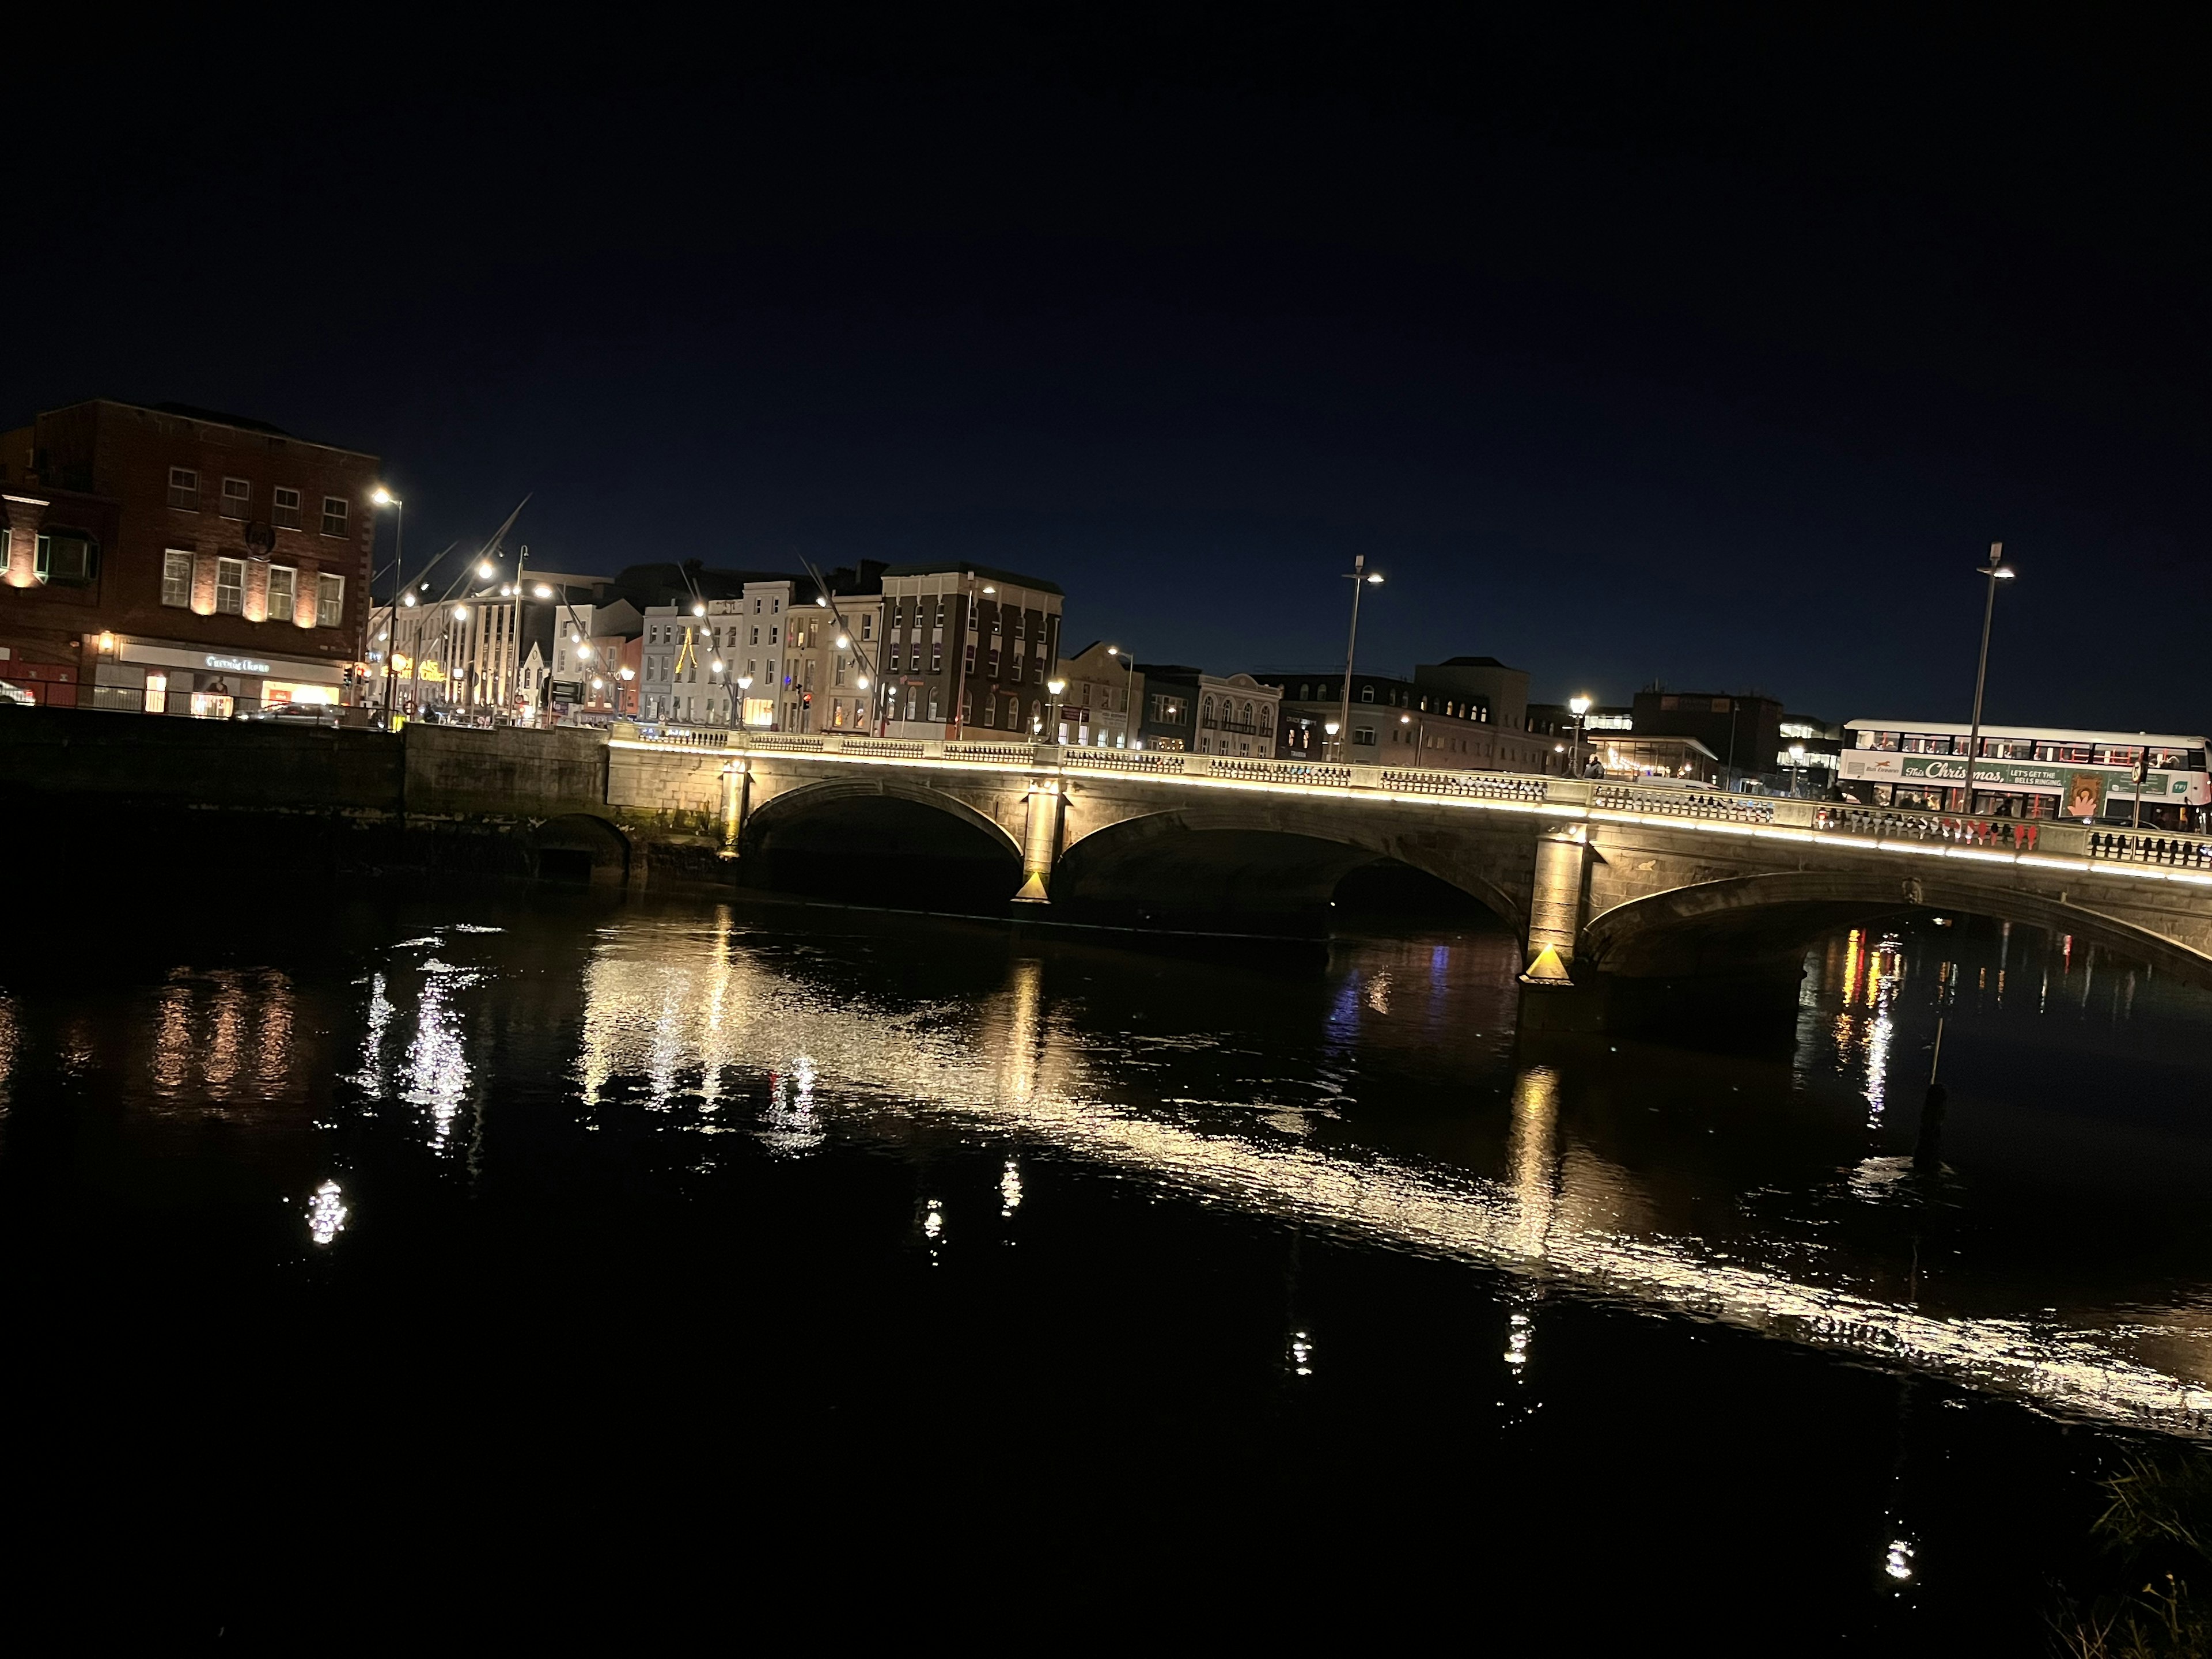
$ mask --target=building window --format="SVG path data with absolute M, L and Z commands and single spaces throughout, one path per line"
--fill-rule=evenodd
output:
M 345 585 L 343 576 L 332 574 L 320 574 L 318 580 L 316 623 L 327 628 L 342 623 L 343 615 Z
M 1360 699 L 1363 702 L 1368 702 L 1371 703 L 1374 700 L 1374 689 L 1371 684 L 1361 686 Z
M 348 503 L 343 498 L 325 496 L 323 501 L 321 522 L 321 531 L 324 535 L 343 536 L 348 532 Z
M 240 559 L 221 557 L 216 560 L 216 609 L 217 613 L 235 615 L 242 613 L 246 562 Z
M 933 641 L 931 649 L 931 672 L 941 672 L 943 655 L 941 641 Z
M 193 555 L 188 551 L 169 550 L 165 552 L 161 591 L 161 602 L 165 606 L 188 607 L 191 604 L 193 572 Z
M 276 527 L 296 530 L 301 527 L 301 495 L 297 489 L 277 488 L 272 491 L 272 523 Z
M 221 516 L 243 521 L 250 518 L 251 487 L 249 481 L 234 477 L 225 477 L 222 482 Z
M 38 534 L 35 544 L 35 574 L 40 582 L 73 586 L 88 585 L 97 572 L 97 544 L 83 533 L 58 529 Z
M 289 622 L 294 619 L 297 586 L 297 572 L 294 568 L 272 566 L 270 569 L 267 600 L 267 617 L 272 621 Z
M 173 466 L 169 471 L 168 504 L 171 507 L 198 512 L 199 506 L 199 483 L 198 472 L 192 469 Z

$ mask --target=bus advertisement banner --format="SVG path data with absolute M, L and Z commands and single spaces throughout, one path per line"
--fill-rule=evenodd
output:
M 2084 780 L 2094 780 L 2100 789 L 2100 807 L 2105 799 L 2134 799 L 2135 785 L 2126 769 L 2089 769 L 2070 764 L 1984 758 L 1974 763 L 1976 787 L 2073 798 Z M 1841 757 L 1842 780 L 1893 783 L 1932 783 L 1962 788 L 1966 777 L 1966 757 L 1905 753 L 1891 750 L 1844 750 Z M 2145 800 L 2165 799 L 2203 805 L 2201 794 L 2192 799 L 2191 781 L 2203 780 L 2203 773 L 2153 771 L 2143 791 Z

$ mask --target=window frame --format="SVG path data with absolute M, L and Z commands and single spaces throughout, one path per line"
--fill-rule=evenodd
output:
M 251 522 L 252 483 L 250 480 L 226 475 L 221 481 L 221 492 L 218 501 L 219 516 L 241 522 Z M 234 495 L 230 489 L 234 483 L 244 486 L 243 493 Z M 240 510 L 234 514 L 229 510 L 234 501 L 239 503 Z
M 275 528 L 297 532 L 301 529 L 303 504 L 301 491 L 284 487 L 271 487 L 271 525 Z M 290 499 L 289 506 L 284 500 L 288 495 Z
M 343 626 L 345 609 L 346 579 L 341 573 L 322 571 L 318 573 L 315 625 L 319 627 Z
M 342 538 L 349 534 L 350 527 L 349 503 L 344 496 L 326 495 L 323 498 L 319 532 L 324 536 Z M 334 531 L 331 526 L 334 516 L 339 527 Z M 331 509 L 335 506 L 338 510 L 333 516 Z
M 167 504 L 172 509 L 200 512 L 200 474 L 198 469 L 172 465 L 168 469 Z M 179 477 L 191 480 L 189 485 L 179 483 Z
M 296 567 L 273 563 L 269 567 L 264 611 L 265 619 L 273 622 L 292 622 L 296 617 L 299 573 Z M 287 579 L 282 589 L 282 611 L 279 611 L 279 574 Z
M 216 562 L 216 587 L 213 615 L 243 616 L 246 562 L 245 558 L 218 556 Z M 234 602 L 228 605 L 223 602 L 226 588 L 223 578 L 227 569 L 236 571 L 236 580 L 229 590 L 234 596 Z
M 194 554 L 188 550 L 165 549 L 161 591 L 161 602 L 164 606 L 190 609 L 196 575 L 196 561 Z M 170 598 L 173 568 L 178 560 L 182 562 L 182 577 L 181 597 L 174 599 Z

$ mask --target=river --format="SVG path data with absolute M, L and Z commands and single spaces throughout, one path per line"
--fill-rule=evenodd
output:
M 1194 959 L 957 921 L 745 900 L 291 884 L 271 871 L 257 903 L 89 904 L 51 942 L 0 967 L 0 1296 L 10 1326 L 17 1495 L 149 1587 L 131 1617 L 181 1634 L 296 1630 L 299 1608 L 496 1595 L 508 1561 L 544 1586 L 717 1557 L 853 1590 L 895 1562 L 990 1563 L 1042 1594 L 1041 1559 L 1115 1566 L 1110 1604 L 1173 1580 L 1191 1595 L 1249 1586 L 1275 1611 L 1459 1607 L 1480 1630 L 1756 1629 L 1765 1650 L 2038 1650 L 2054 1611 L 2113 1571 L 2089 1532 L 2121 1457 L 2185 1458 L 2212 1428 L 2212 1142 L 2200 1080 L 2212 999 L 2058 939 L 1962 921 L 1835 934 L 1811 950 L 1794 1030 L 1680 1032 L 1674 1042 L 1516 1035 L 1515 944 L 1494 931 L 1379 928 L 1315 958 Z M 1921 1116 L 1939 1015 L 1947 1106 L 1931 1140 Z

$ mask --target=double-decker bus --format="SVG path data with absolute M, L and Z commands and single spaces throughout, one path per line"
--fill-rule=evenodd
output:
M 1974 769 L 1974 802 L 1964 799 L 1971 728 L 1958 723 L 1855 719 L 1846 723 L 1838 781 L 1844 798 L 1866 805 L 1904 806 L 1988 816 L 2129 822 L 2136 817 L 2137 769 L 2148 755 L 2140 818 L 2146 827 L 2184 830 L 2201 827 L 2211 794 L 2206 767 L 2206 739 L 2203 736 L 1983 726 Z

